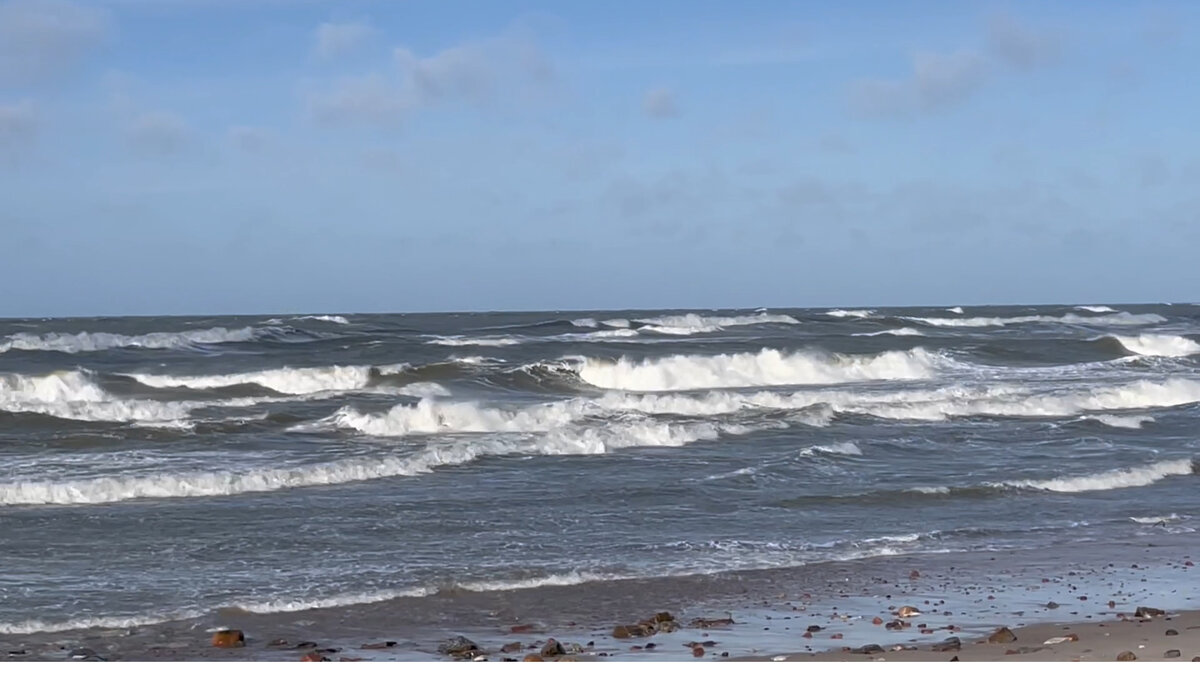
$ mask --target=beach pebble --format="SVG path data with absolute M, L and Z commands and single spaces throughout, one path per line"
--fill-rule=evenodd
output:
M 532 624 L 522 624 L 510 627 L 510 633 L 516 634 L 521 633 L 528 633 L 532 632 L 536 629 L 536 625 Z
M 330 660 L 322 655 L 321 653 L 314 650 L 301 656 L 300 661 L 303 662 L 326 662 Z
M 881 625 L 885 622 L 884 621 L 881 617 L 876 617 L 872 619 L 872 624 L 877 625 Z
M 1137 658 L 1133 652 L 1129 651 L 1124 651 L 1117 655 L 1116 660 L 1119 661 L 1135 661 Z
M 1177 630 L 1173 629 L 1168 629 L 1165 633 L 1166 636 L 1177 636 L 1179 635 Z
M 524 662 L 543 662 L 544 660 L 542 657 L 536 654 L 527 654 L 523 659 Z
M 1001 627 L 988 636 L 987 642 L 993 644 L 1002 644 L 1014 642 L 1018 639 L 1013 632 L 1007 627 Z
M 228 648 L 243 647 L 245 644 L 245 639 L 242 631 L 233 629 L 223 629 L 214 633 L 212 637 L 212 646 L 222 648 Z
M 540 650 L 540 654 L 543 658 L 547 658 L 560 656 L 566 653 L 562 645 L 555 638 L 550 638 Z
M 932 646 L 932 651 L 938 652 L 957 651 L 961 649 L 961 640 L 957 637 L 950 637 Z
M 692 653 L 693 657 L 698 658 L 703 657 L 705 653 L 705 649 L 701 646 L 697 645 L 692 648 Z
M 361 649 L 376 650 L 390 648 L 396 646 L 397 642 L 395 641 L 385 641 L 383 642 L 362 644 Z
M 458 635 L 441 642 L 438 647 L 439 652 L 446 655 L 458 657 L 474 656 L 475 652 L 480 648 L 472 641 L 461 635 Z
M 523 646 L 521 642 L 513 642 L 503 645 L 500 649 L 500 653 L 508 653 L 517 652 L 523 649 Z
M 807 632 L 812 633 L 818 632 L 822 630 L 822 627 L 818 625 L 811 625 L 807 627 Z
M 878 644 L 868 644 L 861 647 L 852 649 L 851 652 L 857 654 L 872 654 L 883 653 L 884 649 Z
M 899 608 L 896 613 L 900 618 L 907 618 L 920 615 L 920 611 L 915 607 L 906 605 Z
M 1060 607 L 1061 606 L 1057 603 L 1053 601 L 1049 601 L 1046 605 L 1045 607 L 1049 609 L 1056 609 Z
M 1177 658 L 1181 657 L 1181 651 L 1177 649 L 1169 649 L 1164 654 L 1164 658 Z
M 1165 615 L 1165 612 L 1160 609 L 1140 606 L 1136 608 L 1134 615 L 1137 618 L 1148 619 Z

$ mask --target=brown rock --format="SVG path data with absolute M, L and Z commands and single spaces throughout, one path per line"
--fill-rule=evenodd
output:
M 636 624 L 632 625 L 619 625 L 614 628 L 612 634 L 613 638 L 623 639 L 645 637 L 653 634 L 653 629 L 643 624 Z
M 807 632 L 803 633 L 801 637 L 804 638 L 809 639 L 813 638 L 813 636 L 812 632 Z
M 566 653 L 562 645 L 555 638 L 550 638 L 541 649 L 540 653 L 543 658 L 550 658 L 564 655 Z
M 510 628 L 510 633 L 516 634 L 523 633 L 528 633 L 532 632 L 536 630 L 536 625 L 532 624 L 522 624 L 520 625 L 516 625 Z
M 1123 651 L 1116 656 L 1116 661 L 1135 661 L 1137 658 L 1135 654 L 1131 651 Z
M 881 625 L 884 623 L 883 619 L 879 617 L 876 617 L 872 619 L 872 624 L 877 625 Z
M 1165 615 L 1164 611 L 1160 609 L 1147 607 L 1138 607 L 1137 606 L 1134 617 L 1148 619 Z
M 900 618 L 910 618 L 921 614 L 917 608 L 912 606 L 901 606 L 896 613 Z
M 931 649 L 936 652 L 958 651 L 961 650 L 961 640 L 957 637 L 951 637 L 933 645 Z
M 988 643 L 993 644 L 1004 644 L 1013 642 L 1017 640 L 1017 638 L 1013 632 L 1007 627 L 1001 627 L 987 637 Z
M 818 625 L 811 625 L 807 627 L 807 632 L 811 633 L 815 633 L 821 631 L 822 627 Z
M 692 653 L 693 657 L 698 658 L 703 657 L 705 653 L 705 649 L 701 646 L 697 645 L 692 648 Z
M 346 657 L 344 656 L 339 658 L 339 662 L 358 662 L 365 661 L 365 659 L 357 657 Z
M 1110 609 L 1114 609 L 1116 605 L 1116 601 L 1110 600 L 1107 604 L 1109 608 Z
M 1181 657 L 1181 651 L 1177 649 L 1169 649 L 1164 654 L 1164 658 L 1177 658 Z
M 320 662 L 329 661 L 329 659 L 325 657 L 320 653 L 314 650 L 303 655 L 300 659 L 301 662 Z
M 527 654 L 523 659 L 524 662 L 543 662 L 544 660 L 542 657 L 536 654 Z
M 502 653 L 509 653 L 522 651 L 523 647 L 522 643 L 518 642 L 512 642 L 502 646 L 499 651 Z
M 224 629 L 215 632 L 212 637 L 212 646 L 222 648 L 230 648 L 243 647 L 245 644 L 245 639 L 242 631 L 233 629 Z
M 372 650 L 378 650 L 391 648 L 397 645 L 397 641 L 386 641 L 382 642 L 362 644 L 361 649 Z
M 732 617 L 726 618 L 694 618 L 689 625 L 693 628 L 706 628 L 730 626 L 735 623 Z
M 909 576 L 910 580 L 915 580 L 920 578 L 920 574 L 919 571 L 914 569 L 910 572 Z
M 883 648 L 877 644 L 868 644 L 861 647 L 852 649 L 850 653 L 861 654 L 875 654 L 884 652 Z
M 463 636 L 459 635 L 446 640 L 439 644 L 438 651 L 443 654 L 458 658 L 472 657 L 479 653 L 479 647 L 472 641 Z
M 841 633 L 835 633 L 830 636 L 831 639 L 839 639 L 837 640 L 843 639 L 844 635 Z
M 674 616 L 668 612 L 664 611 L 656 613 L 653 619 L 653 623 L 675 622 L 676 620 Z
M 579 660 L 575 657 L 571 656 L 564 656 L 555 660 L 558 662 L 576 662 Z

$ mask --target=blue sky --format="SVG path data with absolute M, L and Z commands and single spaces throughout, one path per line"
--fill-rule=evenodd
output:
M 5 279 L 0 316 L 623 308 L 1195 301 L 1200 280 L 1200 137 L 1193 117 L 1200 106 L 1200 4 L 1189 2 L 594 2 L 227 0 L 0 0 L 0 259 Z

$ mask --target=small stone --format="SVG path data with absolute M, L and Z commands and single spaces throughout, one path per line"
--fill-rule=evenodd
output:
M 518 642 L 512 642 L 502 646 L 500 649 L 500 653 L 507 653 L 518 652 L 523 649 L 522 643 Z
M 878 644 L 868 644 L 861 647 L 852 649 L 851 652 L 857 654 L 874 654 L 883 653 L 884 649 Z
M 877 625 L 881 625 L 885 622 L 884 621 L 881 617 L 876 617 L 872 619 L 872 624 Z
M 330 661 L 320 653 L 314 650 L 301 656 L 300 661 L 303 662 L 319 662 Z
M 653 642 L 648 642 L 644 647 L 644 649 L 648 650 L 655 649 L 657 648 L 657 644 Z
M 239 630 L 229 629 L 223 629 L 214 633 L 212 637 L 212 646 L 220 648 L 231 648 L 242 647 L 246 644 L 243 632 Z
M 992 644 L 1002 644 L 1014 642 L 1018 639 L 1013 632 L 1007 627 L 1001 627 L 987 637 L 988 642 Z
M 365 659 L 358 657 L 346 657 L 344 656 L 339 658 L 338 662 L 358 662 L 365 661 Z
M 838 640 L 843 639 L 844 635 L 840 633 L 835 633 L 830 636 L 830 639 L 833 639 Z
M 953 662 L 958 662 L 959 660 L 958 656 L 954 656 L 948 661 Z
M 396 646 L 397 642 L 395 641 L 386 641 L 382 642 L 362 644 L 361 649 L 374 650 L 387 649 Z
M 805 631 L 807 632 L 803 633 L 801 637 L 809 639 L 813 638 L 813 636 L 812 632 Z
M 1135 661 L 1137 658 L 1133 652 L 1129 651 L 1123 651 L 1116 656 L 1116 661 Z
M 961 650 L 961 640 L 957 637 L 950 637 L 932 646 L 932 651 L 938 652 L 957 651 Z
M 1148 619 L 1165 615 L 1164 611 L 1156 608 L 1144 607 L 1139 606 L 1136 609 L 1134 616 L 1138 618 L 1143 618 Z
M 729 652 L 725 651 L 727 652 L 722 652 L 720 655 L 720 657 L 724 658 L 728 658 L 729 656 Z
M 815 633 L 821 631 L 822 627 L 818 625 L 811 625 L 807 627 L 807 632 L 811 633 Z
M 536 654 L 527 654 L 523 659 L 524 662 L 543 662 L 544 660 L 542 657 Z
M 1168 629 L 1165 633 L 1166 636 L 1178 636 L 1179 634 L 1177 630 L 1173 629 Z
M 1046 604 L 1046 608 L 1051 609 L 1056 609 L 1060 607 L 1061 606 L 1057 603 L 1053 601 L 1050 601 Z
M 908 618 L 920 615 L 920 611 L 915 607 L 911 606 L 901 606 L 897 611 L 897 616 L 904 618 Z
M 543 658 L 548 658 L 560 656 L 565 654 L 565 651 L 561 644 L 554 638 L 550 638 L 541 649 L 540 653 Z
M 294 649 L 313 649 L 317 647 L 317 643 L 309 641 L 303 641 L 294 646 Z
M 1114 609 L 1116 605 L 1116 601 L 1110 600 L 1107 604 L 1109 608 L 1110 609 Z
M 704 656 L 705 652 L 704 647 L 697 645 L 692 648 L 692 654 L 694 658 L 700 658 Z
M 675 617 L 669 612 L 664 611 L 656 613 L 653 619 L 654 623 L 659 623 L 672 622 L 676 621 Z
M 458 635 L 446 640 L 439 644 L 438 651 L 443 654 L 458 657 L 464 657 L 468 655 L 473 655 L 479 648 L 474 642 L 461 635 Z
M 522 624 L 510 627 L 510 633 L 516 634 L 523 633 L 528 633 L 532 632 L 536 629 L 536 625 L 532 624 Z
M 1181 657 L 1181 651 L 1177 649 L 1169 649 L 1164 654 L 1164 658 L 1177 658 Z
M 919 571 L 914 569 L 910 572 L 909 576 L 910 580 L 915 580 L 920 578 L 920 573 Z

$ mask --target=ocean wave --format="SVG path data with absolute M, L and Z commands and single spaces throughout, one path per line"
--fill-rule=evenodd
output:
M 874 311 L 869 309 L 857 310 L 833 309 L 825 312 L 826 315 L 833 317 L 844 318 L 848 317 L 853 318 L 867 318 L 874 315 Z
M 124 629 L 173 621 L 199 618 L 204 615 L 205 611 L 180 611 L 171 613 L 151 613 L 139 615 L 121 615 L 81 618 L 61 621 L 31 620 L 8 623 L 0 623 L 0 634 L 15 634 L 52 633 L 91 629 Z
M 920 322 L 936 327 L 983 327 L 1033 323 L 1097 326 L 1125 326 L 1154 324 L 1163 322 L 1167 319 L 1157 314 L 1132 314 L 1125 312 L 1093 316 L 1083 316 L 1072 313 L 1067 313 L 1061 316 L 1048 316 L 1044 315 L 1001 317 L 946 318 L 906 316 L 902 319 Z
M 180 349 L 203 345 L 255 341 L 265 336 L 281 334 L 272 328 L 261 328 L 247 327 L 235 329 L 216 327 L 208 329 L 179 332 L 160 332 L 137 335 L 127 335 L 98 332 L 94 333 L 82 332 L 76 334 L 54 333 L 39 334 L 19 333 L 6 337 L 0 343 L 0 354 L 12 350 L 53 351 L 72 353 L 96 351 L 123 348 L 162 349 Z
M 924 336 L 924 333 L 915 328 L 907 327 L 892 329 L 866 333 L 857 333 L 852 336 L 883 336 L 887 335 L 894 336 Z
M 473 346 L 486 347 L 504 347 L 522 344 L 522 340 L 514 337 L 488 337 L 476 338 L 461 336 L 443 336 L 426 341 L 426 344 L 459 347 Z
M 347 483 L 426 474 L 440 467 L 467 464 L 484 458 L 515 455 L 595 455 L 618 449 L 642 446 L 677 447 L 700 441 L 717 439 L 723 431 L 739 431 L 739 427 L 705 423 L 661 423 L 643 421 L 626 424 L 609 424 L 604 427 L 557 431 L 534 437 L 490 437 L 486 440 L 429 446 L 413 454 L 370 458 L 357 458 L 286 468 L 266 468 L 226 471 L 144 474 L 135 476 L 103 477 L 57 481 L 25 481 L 0 483 L 0 505 L 86 505 L 119 502 L 127 500 L 225 496 Z M 384 422 L 377 427 L 368 425 L 367 429 L 393 433 Z
M 1130 517 L 1130 520 L 1143 525 L 1154 525 L 1161 524 L 1172 521 L 1181 521 L 1191 519 L 1190 515 L 1182 515 L 1175 513 L 1171 513 L 1164 516 L 1136 517 Z
M 836 455 L 861 456 L 863 451 L 853 442 L 840 442 L 832 444 L 812 446 L 801 450 L 799 455 L 806 456 L 814 456 L 819 454 Z
M 598 388 L 637 391 L 653 391 L 840 383 L 853 381 L 919 379 L 931 377 L 938 357 L 920 348 L 905 351 L 889 351 L 874 355 L 850 355 L 803 352 L 788 353 L 774 349 L 764 349 L 756 353 L 725 354 L 712 356 L 682 355 L 636 361 L 623 358 L 616 361 L 587 358 L 574 365 L 576 373 L 585 382 Z
M 349 319 L 339 315 L 308 315 L 295 318 L 298 320 L 309 320 L 333 323 L 343 325 L 349 325 Z
M 693 313 L 678 315 L 667 315 L 650 318 L 641 318 L 634 320 L 642 325 L 640 330 L 673 335 L 685 335 L 706 333 L 718 331 L 731 327 L 776 323 L 785 324 L 799 324 L 798 320 L 791 316 L 766 313 L 757 313 L 749 315 L 731 316 L 703 316 Z
M 964 310 L 961 306 L 957 306 L 944 309 L 948 312 L 958 314 L 963 314 Z
M 127 375 L 143 385 L 158 388 L 172 388 L 209 389 L 251 384 L 289 395 L 299 395 L 325 391 L 344 391 L 365 388 L 371 383 L 373 370 L 385 375 L 399 373 L 410 368 L 406 363 L 379 367 L 363 366 L 333 366 L 302 368 L 285 367 L 276 369 L 216 375 L 179 376 L 133 373 Z
M 1111 427 L 1129 429 L 1140 429 L 1144 424 L 1156 421 L 1153 416 L 1145 415 L 1121 416 L 1106 414 L 1092 416 L 1084 416 L 1079 419 L 1081 421 L 1094 421 Z
M 1082 305 L 1074 307 L 1075 309 L 1094 313 L 1113 313 L 1117 311 L 1109 306 L 1101 305 Z
M 1182 336 L 1174 335 L 1143 333 L 1135 336 L 1121 336 L 1113 335 L 1112 338 L 1118 341 L 1125 350 L 1137 355 L 1164 357 L 1182 357 L 1200 354 L 1200 343 Z
M 1198 467 L 1197 462 L 1191 458 L 1157 462 L 1147 466 L 1118 469 L 1104 472 L 1073 477 L 1067 476 L 1052 479 L 1008 481 L 995 485 L 1001 487 L 1009 487 L 1067 493 L 1074 493 L 1146 486 L 1170 477 L 1196 474 Z

